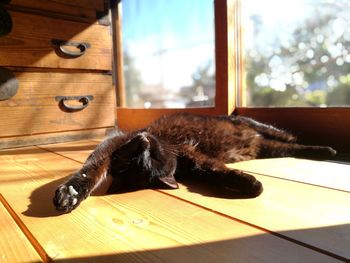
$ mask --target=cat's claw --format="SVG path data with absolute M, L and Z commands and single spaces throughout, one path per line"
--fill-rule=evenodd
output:
M 71 185 L 61 185 L 56 191 L 55 196 L 53 200 L 55 206 L 58 211 L 67 213 L 70 212 L 78 206 L 82 199 L 77 190 Z

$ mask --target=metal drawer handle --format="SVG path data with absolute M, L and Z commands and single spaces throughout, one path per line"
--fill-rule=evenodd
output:
M 55 100 L 59 102 L 59 105 L 62 110 L 70 112 L 75 111 L 79 111 L 84 109 L 88 106 L 90 101 L 93 100 L 93 96 L 91 95 L 88 95 L 84 96 L 57 96 L 56 95 Z M 66 102 L 69 101 L 73 101 L 71 100 L 77 101 L 81 103 L 81 105 L 70 105 Z
M 58 51 L 65 56 L 69 58 L 76 58 L 81 56 L 85 54 L 86 50 L 91 47 L 90 43 L 84 42 L 78 42 L 68 41 L 56 39 L 52 39 L 52 44 L 57 47 L 58 47 Z M 77 49 L 77 51 L 72 51 L 65 48 L 66 46 L 72 47 L 76 47 Z

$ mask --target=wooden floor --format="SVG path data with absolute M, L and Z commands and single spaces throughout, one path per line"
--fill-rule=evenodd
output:
M 204 185 L 191 183 L 181 184 L 179 190 L 144 190 L 122 194 L 93 196 L 89 198 L 71 213 L 62 215 L 56 212 L 52 204 L 52 197 L 57 186 L 71 173 L 79 168 L 99 141 L 81 141 L 79 142 L 30 147 L 0 151 L 0 262 L 181 262 L 309 262 L 350 262 L 350 166 L 344 164 L 287 158 L 281 159 L 259 160 L 239 163 L 229 166 L 239 168 L 254 174 L 264 185 L 264 193 L 256 199 L 232 199 Z

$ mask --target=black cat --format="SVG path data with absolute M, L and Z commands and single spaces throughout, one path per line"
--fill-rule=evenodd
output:
M 195 174 L 204 180 L 248 197 L 255 197 L 261 194 L 263 190 L 262 184 L 252 176 L 241 171 L 227 168 L 224 163 L 229 163 L 260 158 L 293 156 L 311 158 L 328 158 L 335 155 L 336 151 L 329 147 L 321 146 L 308 146 L 295 143 L 296 138 L 290 134 L 275 127 L 260 123 L 249 118 L 237 116 L 203 116 L 182 113 L 162 117 L 149 126 L 141 130 L 125 133 L 121 132 L 114 136 L 103 141 L 88 158 L 81 169 L 74 174 L 67 182 L 58 187 L 54 199 L 54 203 L 58 211 L 68 212 L 72 210 L 93 191 L 106 176 L 111 176 L 113 180 L 113 190 L 119 190 L 136 189 L 158 187 L 179 188 L 175 178 Z

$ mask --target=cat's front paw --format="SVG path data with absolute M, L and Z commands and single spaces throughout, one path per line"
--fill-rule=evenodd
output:
M 79 193 L 77 188 L 72 185 L 66 184 L 62 184 L 56 191 L 55 196 L 53 200 L 55 206 L 58 211 L 67 213 L 70 212 L 78 206 L 80 202 L 84 199 L 80 193 Z

